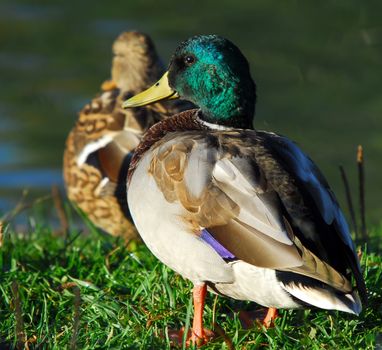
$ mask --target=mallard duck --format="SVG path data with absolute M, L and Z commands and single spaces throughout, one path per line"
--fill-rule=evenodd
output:
M 138 147 L 131 163 L 128 176 L 128 199 L 133 220 L 143 240 L 155 256 L 172 269 L 193 282 L 194 310 L 193 330 L 190 340 L 199 343 L 206 340 L 202 315 L 207 286 L 213 292 L 239 300 L 249 300 L 270 308 L 267 318 L 272 319 L 277 308 L 300 308 L 313 307 L 359 314 L 366 299 L 366 290 L 360 266 L 346 221 L 333 192 L 315 164 L 295 143 L 283 136 L 270 132 L 254 130 L 253 125 L 256 97 L 256 86 L 251 76 L 248 62 L 239 49 L 230 41 L 216 35 L 194 36 L 184 42 L 177 48 L 163 77 L 152 87 L 125 102 L 122 107 L 128 108 L 145 105 L 159 100 L 179 97 L 192 102 L 200 108 L 183 112 L 156 124 L 148 130 Z
M 128 240 L 136 235 L 136 230 L 132 224 L 128 209 L 126 195 L 126 179 L 128 167 L 134 149 L 139 143 L 143 132 L 160 119 L 190 107 L 187 103 L 166 103 L 133 110 L 124 111 L 121 107 L 122 98 L 143 90 L 160 78 L 164 71 L 164 67 L 157 53 L 152 41 L 147 35 L 137 32 L 124 32 L 116 40 L 113 45 L 113 51 L 114 55 L 111 72 L 111 80 L 102 83 L 102 93 L 95 98 L 80 111 L 76 125 L 71 131 L 67 139 L 64 155 L 64 178 L 69 199 L 88 215 L 89 219 L 96 225 L 112 235 L 121 236 Z

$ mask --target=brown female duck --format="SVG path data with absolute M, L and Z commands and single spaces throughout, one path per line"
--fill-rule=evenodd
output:
M 68 197 L 73 202 L 85 213 L 94 224 L 112 235 L 121 236 L 128 240 L 136 235 L 136 231 L 130 220 L 126 196 L 126 179 L 129 163 L 134 149 L 139 143 L 143 132 L 155 123 L 165 117 L 186 109 L 191 104 L 169 102 L 156 104 L 152 106 L 133 110 L 122 110 L 121 105 L 122 100 L 148 87 L 163 74 L 164 69 L 153 43 L 147 35 L 137 32 L 126 32 L 121 34 L 113 44 L 113 51 L 114 55 L 111 72 L 111 80 L 102 83 L 102 92 L 80 111 L 76 125 L 71 131 L 67 139 L 64 155 L 64 179 Z

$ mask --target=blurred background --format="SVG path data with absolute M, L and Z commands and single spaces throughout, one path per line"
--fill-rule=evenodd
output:
M 202 1 L 102 1 L 52 1 L 0 0 L 0 214 L 14 207 L 23 189 L 29 188 L 32 196 L 39 196 L 50 192 L 51 185 L 63 183 L 61 174 L 62 154 L 66 136 L 76 120 L 76 114 L 99 90 L 100 84 L 109 77 L 112 41 L 123 31 L 136 29 L 151 35 L 165 62 L 180 41 L 195 34 L 214 33 L 227 37 L 239 46 L 250 61 L 252 72 L 258 86 L 258 103 L 255 124 L 257 128 L 284 134 L 296 141 L 317 163 L 327 177 L 347 214 L 344 191 L 338 167 L 341 163 L 347 171 L 355 200 L 357 196 L 356 146 L 362 144 L 365 150 L 366 196 L 367 219 L 370 224 L 381 223 L 382 192 L 382 1 L 373 0 L 365 2 L 348 0 L 319 2 L 262 0 L 233 1 L 229 0 Z

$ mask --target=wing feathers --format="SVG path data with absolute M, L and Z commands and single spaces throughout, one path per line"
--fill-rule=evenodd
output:
M 280 268 L 280 270 L 293 272 L 302 275 L 310 277 L 319 281 L 323 282 L 332 287 L 343 292 L 351 292 L 352 288 L 350 283 L 343 275 L 339 273 L 329 265 L 321 260 L 315 255 L 311 252 L 302 246 L 296 237 L 295 242 L 296 246 L 300 249 L 302 253 L 301 257 L 304 263 L 300 266 L 288 268 Z
M 217 162 L 213 171 L 213 177 L 218 187 L 239 206 L 240 210 L 238 219 L 248 225 L 282 243 L 290 245 L 293 244 L 286 233 L 285 229 L 278 213 L 272 206 L 274 203 L 271 199 L 272 193 L 268 198 L 262 195 L 264 190 L 256 184 L 249 182 L 248 177 L 229 160 L 226 158 Z M 269 197 L 270 201 L 266 201 Z
M 236 219 L 230 221 L 227 225 L 207 228 L 208 230 L 215 239 L 219 241 L 222 245 L 239 259 L 259 267 L 281 269 L 291 267 L 301 266 L 303 262 L 296 248 L 292 245 L 287 245 L 273 239 L 252 227 Z

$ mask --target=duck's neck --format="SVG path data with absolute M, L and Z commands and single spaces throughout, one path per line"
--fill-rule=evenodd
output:
M 208 123 L 221 126 L 244 129 L 253 129 L 254 104 L 244 99 L 243 101 L 235 96 L 229 95 L 224 97 L 225 94 L 221 94 L 213 100 L 208 101 L 207 106 L 201 104 L 201 111 L 203 115 L 203 120 Z
M 199 84 L 199 89 L 193 88 L 194 93 L 192 95 L 185 91 L 185 96 L 201 108 L 204 121 L 213 124 L 221 125 L 234 128 L 249 129 L 253 129 L 253 119 L 255 111 L 256 95 L 256 86 L 251 77 L 236 77 L 231 75 L 225 76 L 222 74 L 215 74 L 207 75 L 203 81 L 203 84 Z M 220 79 L 216 79 L 217 75 Z
M 198 117 L 199 109 L 192 109 L 180 113 L 172 117 L 162 120 L 154 125 L 146 132 L 137 148 L 135 149 L 134 154 L 129 167 L 128 178 L 129 182 L 140 160 L 151 147 L 153 145 L 164 137 L 167 133 L 171 132 L 191 130 L 209 130 L 208 126 L 203 124 Z

